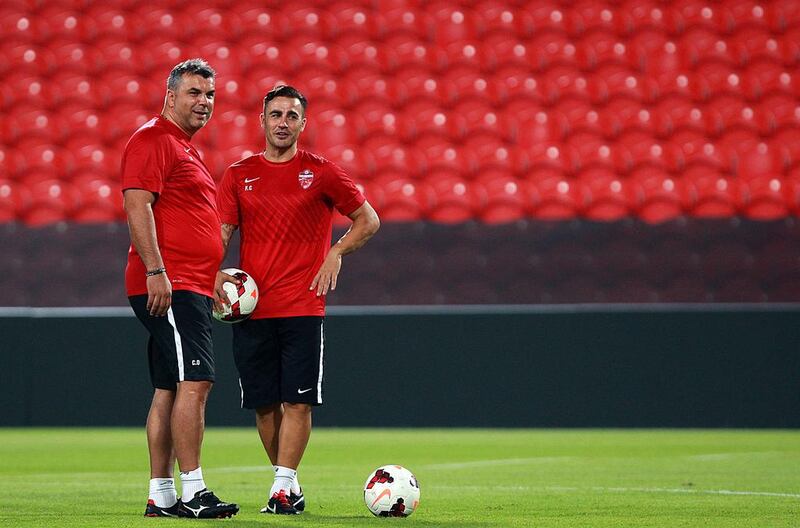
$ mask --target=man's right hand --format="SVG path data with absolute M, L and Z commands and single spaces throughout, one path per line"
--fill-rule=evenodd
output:
M 171 305 L 172 289 L 171 284 L 165 272 L 160 274 L 147 277 L 146 282 L 148 293 L 147 309 L 152 316 L 159 317 L 165 316 Z

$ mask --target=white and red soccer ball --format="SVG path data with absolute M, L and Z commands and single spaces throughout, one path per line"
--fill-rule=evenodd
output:
M 408 517 L 418 508 L 420 496 L 420 488 L 416 478 L 410 471 L 399 465 L 387 465 L 378 468 L 370 474 L 365 483 L 364 490 L 364 498 L 366 506 L 375 516 L 386 517 Z
M 228 296 L 231 305 L 223 305 L 223 312 L 218 312 L 215 308 L 213 311 L 214 318 L 222 322 L 229 323 L 236 323 L 245 320 L 252 314 L 255 309 L 259 299 L 259 293 L 257 285 L 250 275 L 240 269 L 234 268 L 225 268 L 222 272 L 235 277 L 241 281 L 240 285 L 227 282 L 222 285 Z

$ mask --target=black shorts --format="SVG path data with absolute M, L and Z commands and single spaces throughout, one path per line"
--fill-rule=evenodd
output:
M 239 373 L 242 396 L 242 408 L 256 409 L 277 403 L 305 403 L 316 406 L 322 404 L 322 392 L 324 355 L 323 316 L 272 318 L 248 320 L 233 325 L 233 349 L 235 362 Z
M 147 295 L 129 296 L 129 301 L 136 315 L 150 334 L 148 345 L 149 366 L 151 381 L 154 388 L 176 391 L 178 382 L 187 381 L 215 381 L 215 369 L 212 339 L 212 299 L 203 295 L 187 291 L 178 290 L 172 292 L 172 304 L 165 317 L 152 317 L 146 309 Z

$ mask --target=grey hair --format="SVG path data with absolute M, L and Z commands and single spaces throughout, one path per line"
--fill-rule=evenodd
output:
M 178 87 L 183 75 L 199 75 L 206 79 L 215 77 L 215 72 L 205 60 L 197 58 L 187 60 L 176 65 L 171 71 L 167 81 L 167 88 L 174 91 Z

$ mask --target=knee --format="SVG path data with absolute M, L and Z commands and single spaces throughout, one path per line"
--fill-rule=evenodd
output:
M 295 415 L 310 415 L 313 407 L 309 404 L 303 403 L 284 403 L 284 413 Z
M 209 381 L 185 381 L 180 383 L 179 384 L 177 393 L 181 396 L 203 401 L 206 400 L 213 386 L 213 383 Z
M 255 410 L 258 419 L 267 419 L 273 417 L 275 414 L 280 412 L 281 406 L 280 402 L 275 404 L 261 407 L 260 407 Z

